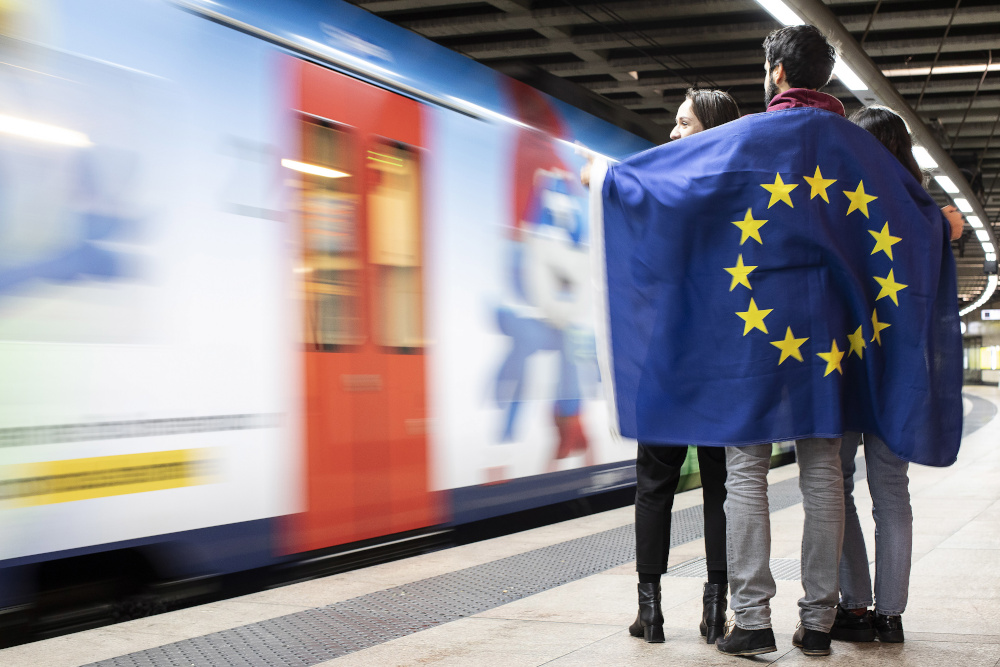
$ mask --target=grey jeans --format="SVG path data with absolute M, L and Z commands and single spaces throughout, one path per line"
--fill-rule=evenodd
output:
M 864 446 L 868 485 L 872 499 L 876 549 L 875 600 L 876 611 L 885 616 L 902 615 L 907 604 L 912 552 L 912 512 L 908 487 L 908 463 L 895 456 L 884 442 L 873 434 L 864 434 Z M 859 433 L 849 432 L 844 435 L 841 453 L 845 495 L 845 534 L 840 569 L 841 605 L 847 609 L 865 608 L 872 605 L 872 585 L 865 542 L 853 496 L 855 465 L 855 458 L 861 437 Z
M 771 542 L 767 482 L 772 445 L 742 447 L 727 447 L 727 498 L 726 502 L 728 562 L 731 597 L 730 605 L 738 627 L 751 630 L 771 627 L 769 602 L 777 590 L 769 566 Z M 835 618 L 838 599 L 838 568 L 842 546 L 844 525 L 844 498 L 840 456 L 841 440 L 813 438 L 796 441 L 796 456 L 800 470 L 799 481 L 805 515 L 801 555 L 802 584 L 805 594 L 798 602 L 802 624 L 806 628 L 829 633 Z

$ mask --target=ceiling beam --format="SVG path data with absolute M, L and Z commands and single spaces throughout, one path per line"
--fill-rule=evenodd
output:
M 530 29 L 544 26 L 570 28 L 578 26 L 594 26 L 596 20 L 614 24 L 619 21 L 640 23 L 694 18 L 705 19 L 750 11 L 761 11 L 757 5 L 743 0 L 686 0 L 679 2 L 648 1 L 612 4 L 613 15 L 607 12 L 605 4 L 586 4 L 525 11 L 513 11 L 469 16 L 403 21 L 399 24 L 432 39 Z M 947 26 L 953 11 L 949 8 L 885 13 L 877 16 L 872 28 L 876 31 L 922 29 Z M 954 16 L 952 26 L 975 25 L 995 21 L 995 9 L 963 6 Z M 871 15 L 867 13 L 841 16 L 840 20 L 850 32 L 863 32 Z M 388 10 L 372 10 L 369 5 L 378 3 L 362 3 L 361 6 L 375 12 Z M 701 32 L 709 33 L 714 26 L 706 26 Z M 499 0 L 490 0 L 496 7 Z M 622 30 L 628 31 L 630 26 L 623 26 Z

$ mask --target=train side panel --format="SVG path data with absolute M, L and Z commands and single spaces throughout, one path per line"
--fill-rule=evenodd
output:
M 244 524 L 266 544 L 274 526 L 257 523 L 299 510 L 299 372 L 293 263 L 298 241 L 284 218 L 286 196 L 278 164 L 287 124 L 286 103 L 273 46 L 158 2 L 109 1 L 21 3 L 9 23 L 14 31 L 0 45 L 6 65 L 0 67 L 1 115 L 38 124 L 28 134 L 3 133 L 0 144 L 6 182 L 0 201 L 0 312 L 0 419 L 2 498 L 0 564 L 18 564 L 166 535 L 177 536 L 212 527 Z M 205 571 L 217 571 L 212 559 L 193 547 L 190 559 Z M 264 564 L 260 555 L 225 567 L 243 568 Z
M 638 139 L 343 3 L 213 2 L 216 22 L 164 0 L 19 3 L 0 49 L 0 115 L 29 121 L 48 137 L 0 135 L 0 156 L 12 181 L 0 193 L 0 396 L 1 568 L 106 550 L 186 545 L 166 560 L 191 563 L 184 574 L 215 573 L 264 565 L 291 554 L 457 521 L 467 521 L 628 484 L 635 444 L 611 439 L 594 356 L 586 200 L 575 176 L 583 162 L 574 141 L 618 156 L 646 146 Z M 226 12 L 301 42 L 286 49 L 225 24 Z M 292 162 L 328 170 L 305 175 Z

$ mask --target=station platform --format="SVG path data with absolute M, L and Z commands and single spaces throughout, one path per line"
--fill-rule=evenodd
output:
M 791 646 L 791 637 L 798 621 L 796 601 L 801 594 L 799 560 L 803 515 L 795 464 L 771 470 L 772 570 L 778 585 L 772 608 L 778 652 L 750 659 L 728 657 L 705 643 L 698 631 L 705 569 L 700 489 L 678 494 L 675 502 L 670 569 L 662 584 L 666 644 L 648 644 L 629 635 L 626 628 L 636 614 L 633 515 L 631 507 L 219 602 L 1 650 L 1 667 L 190 667 L 276 667 L 422 665 L 552 666 L 601 665 L 738 665 L 747 660 L 762 664 L 894 665 L 950 665 L 1000 667 L 1000 403 L 1000 389 L 965 387 L 966 430 L 957 464 L 945 469 L 910 466 L 914 526 L 913 568 L 908 608 L 904 616 L 905 644 L 834 642 L 832 656 L 812 659 Z M 857 485 L 856 498 L 872 557 L 874 532 L 866 484 Z

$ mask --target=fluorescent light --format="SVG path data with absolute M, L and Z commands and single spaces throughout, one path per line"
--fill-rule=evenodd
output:
M 934 178 L 946 193 L 959 193 L 960 189 L 955 184 L 949 177 L 942 175 L 936 175 Z
M 976 302 L 968 306 L 960 311 L 959 315 L 963 316 L 975 310 L 987 302 L 992 296 L 997 288 L 998 276 L 994 274 L 988 277 L 987 287 Z
M 838 56 L 833 72 L 842 83 L 849 89 L 853 91 L 861 91 L 868 90 L 867 85 L 858 77 Z
M 919 146 L 913 146 L 913 154 L 919 166 L 923 169 L 933 169 L 938 167 L 937 163 L 930 155 L 926 148 Z
M 628 71 L 627 73 L 629 76 L 635 80 L 638 80 L 639 76 L 637 71 Z
M 801 25 L 806 24 L 798 15 L 781 0 L 757 0 L 758 4 L 762 7 L 784 26 Z
M 986 261 L 996 261 L 998 256 L 994 253 L 986 253 L 985 257 Z
M 966 218 L 970 225 L 975 228 L 980 228 L 983 226 L 981 222 L 979 216 L 967 216 Z
M 974 211 L 973 207 L 971 205 L 967 199 L 963 198 L 954 198 L 954 202 L 961 212 L 970 213 Z
M 0 133 L 7 134 L 33 140 L 76 147 L 88 147 L 93 145 L 86 134 L 56 126 L 0 114 Z
M 976 235 L 981 242 L 988 242 L 990 239 L 989 235 L 986 231 L 982 229 L 976 230 Z
M 987 253 L 994 253 L 995 251 L 993 244 L 990 242 L 985 242 L 981 244 L 984 252 Z
M 995 63 L 991 64 L 938 66 L 933 69 L 933 74 L 950 74 L 973 73 L 981 73 L 987 71 L 1000 71 L 1000 63 Z M 884 70 L 882 71 L 883 75 L 888 77 L 899 76 L 925 76 L 931 72 L 930 67 L 920 67 L 916 68 L 907 68 Z
M 301 172 L 314 175 L 331 178 L 341 178 L 351 176 L 348 173 L 320 166 L 287 159 L 281 159 L 281 165 L 287 168 Z

